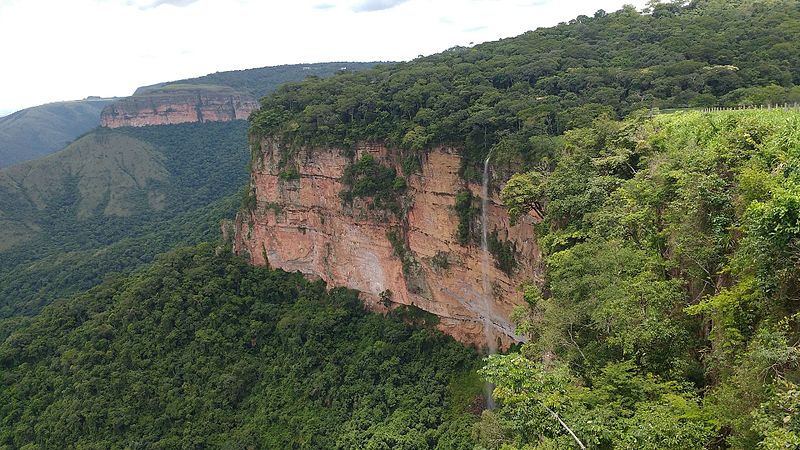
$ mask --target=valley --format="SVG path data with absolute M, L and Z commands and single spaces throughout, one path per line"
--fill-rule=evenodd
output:
M 0 169 L 0 448 L 154 448 L 536 450 L 553 449 L 780 449 L 800 446 L 800 109 L 788 107 L 800 101 L 800 10 L 794 0 L 692 0 L 649 3 L 586 15 L 509 38 L 452 48 L 403 62 L 303 64 L 226 72 L 146 86 L 97 110 L 97 124 L 58 152 Z M 418 7 L 414 0 L 346 14 L 380 15 Z

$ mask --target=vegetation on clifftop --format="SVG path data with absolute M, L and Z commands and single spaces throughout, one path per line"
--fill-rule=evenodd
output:
M 695 0 L 682 7 L 680 1 L 654 5 L 646 14 L 628 6 L 615 13 L 598 12 L 592 17 L 582 16 L 559 26 L 529 32 L 517 37 L 466 48 L 455 48 L 407 63 L 286 85 L 262 101 L 263 108 L 251 116 L 252 129 L 256 134 L 281 136 L 291 145 L 349 147 L 360 141 L 383 141 L 394 147 L 421 151 L 438 144 L 451 144 L 465 150 L 465 178 L 475 180 L 479 175 L 475 168 L 491 149 L 498 162 L 534 165 L 550 159 L 558 142 L 549 138 L 567 130 L 590 125 L 600 114 L 620 118 L 641 109 L 800 101 L 800 56 L 795 49 L 800 39 L 800 14 L 795 1 Z
M 184 87 L 198 86 L 223 86 L 258 98 L 271 93 L 284 83 L 297 81 L 309 77 L 328 77 L 340 72 L 347 71 L 353 72 L 372 68 L 378 62 L 330 62 L 326 63 L 297 64 L 218 72 L 194 78 L 180 80 L 148 86 L 140 87 L 133 95 L 142 95 L 157 90 L 167 90 Z

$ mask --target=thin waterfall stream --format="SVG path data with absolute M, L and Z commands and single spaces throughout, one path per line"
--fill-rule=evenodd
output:
M 489 165 L 491 152 L 487 157 L 484 163 L 481 192 L 481 222 L 482 280 L 482 289 L 484 332 L 488 353 L 493 354 L 497 352 L 497 347 L 492 327 L 491 315 L 493 298 L 489 272 L 490 268 L 490 253 L 488 247 L 488 219 L 489 197 Z M 494 409 L 495 405 L 493 400 L 492 393 L 494 386 L 490 383 L 486 383 L 486 403 L 487 409 Z

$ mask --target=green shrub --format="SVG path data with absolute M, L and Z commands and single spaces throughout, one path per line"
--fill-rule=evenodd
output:
M 446 270 L 450 268 L 449 253 L 440 251 L 430 259 L 430 263 L 433 268 Z
M 498 237 L 498 233 L 496 230 L 487 235 L 487 243 L 489 252 L 494 256 L 496 267 L 500 269 L 505 273 L 510 276 L 512 275 L 517 264 L 516 257 L 516 244 L 512 241 L 508 240 L 506 241 L 502 240 Z
M 298 169 L 294 166 L 290 165 L 291 166 L 284 167 L 282 171 L 279 174 L 279 178 L 284 181 L 297 180 L 301 177 Z
M 346 168 L 342 177 L 342 182 L 346 187 L 339 195 L 345 203 L 350 203 L 357 198 L 366 198 L 371 199 L 370 208 L 389 211 L 399 215 L 401 211 L 402 197 L 407 188 L 405 179 L 398 177 L 395 169 L 377 162 L 371 154 L 364 154 L 359 160 Z
M 472 231 L 472 222 L 477 216 L 480 210 L 473 204 L 474 197 L 471 191 L 465 189 L 457 192 L 454 209 L 459 219 L 456 235 L 458 242 L 463 246 L 468 245 L 475 237 Z

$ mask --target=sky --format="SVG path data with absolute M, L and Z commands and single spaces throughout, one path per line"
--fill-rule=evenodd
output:
M 56 101 L 80 99 L 91 95 L 107 97 L 129 95 L 139 86 L 197 76 L 215 72 L 286 64 L 337 61 L 403 61 L 438 52 L 457 45 L 463 46 L 515 36 L 529 30 L 570 20 L 580 14 L 591 15 L 599 9 L 614 11 L 627 3 L 643 8 L 645 0 L 241 0 L 0 0 L 0 116 L 23 108 Z

